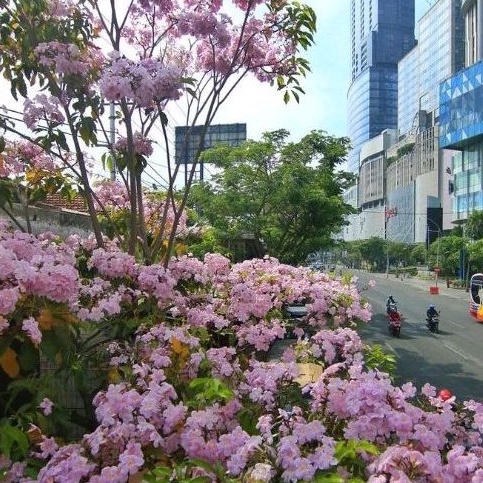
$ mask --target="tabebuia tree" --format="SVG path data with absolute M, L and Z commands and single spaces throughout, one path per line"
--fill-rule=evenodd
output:
M 9 84 L 13 99 L 23 102 L 23 113 L 0 115 L 0 126 L 6 132 L 1 143 L 3 169 L 11 175 L 17 174 L 11 166 L 18 163 L 13 144 L 19 137 L 44 150 L 73 175 L 87 204 L 98 247 L 104 244 L 99 215 L 111 221 L 105 198 L 97 196 L 92 180 L 92 163 L 100 165 L 102 156 L 105 164 L 116 170 L 118 180 L 129 202 L 127 231 L 115 233 L 129 253 L 143 256 L 145 260 L 168 259 L 182 223 L 189 188 L 196 172 L 196 156 L 187 177 L 186 188 L 177 194 L 175 189 L 180 166 L 174 162 L 167 116 L 168 108 L 176 102 L 185 114 L 184 124 L 209 126 L 221 105 L 229 98 L 243 79 L 250 74 L 261 82 L 269 82 L 282 92 L 286 102 L 293 96 L 296 100 L 303 91 L 298 80 L 310 69 L 300 52 L 312 45 L 316 19 L 313 9 L 299 2 L 272 0 L 238 0 L 231 2 L 204 0 L 140 0 L 125 2 L 53 0 L 2 0 L 0 19 L 0 71 Z M 144 202 L 143 173 L 151 161 L 167 166 L 165 198 L 159 202 L 156 228 L 146 226 L 152 224 Z M 113 140 L 109 117 L 114 117 L 119 127 L 119 136 Z M 2 209 L 8 211 L 12 196 L 1 196 Z M 36 167 L 36 159 L 28 159 L 23 162 L 29 170 Z M 204 146 L 204 131 L 197 147 Z M 106 108 L 110 103 L 115 111 Z
M 289 133 L 286 129 L 265 133 L 260 141 L 248 141 L 238 146 L 221 145 L 202 154 L 202 160 L 213 165 L 216 171 L 209 181 L 194 184 L 191 194 L 191 202 L 216 231 L 220 240 L 225 242 L 227 248 L 235 246 L 237 241 L 249 235 L 262 241 L 267 252 L 285 263 L 297 264 L 305 261 L 308 254 L 331 246 L 343 226 L 346 215 L 353 212 L 353 208 L 343 201 L 342 193 L 354 182 L 352 175 L 341 170 L 350 141 L 344 137 L 338 138 L 321 131 L 312 131 L 297 142 L 288 142 Z

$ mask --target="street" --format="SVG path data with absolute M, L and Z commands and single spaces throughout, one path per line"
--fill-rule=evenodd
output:
M 355 275 L 359 278 L 359 286 L 363 287 L 363 294 L 372 306 L 373 319 L 361 332 L 362 341 L 371 344 L 380 344 L 385 352 L 394 353 L 397 358 L 397 384 L 411 381 L 419 388 L 427 381 L 439 389 L 448 387 L 456 396 L 459 401 L 470 399 L 483 400 L 483 324 L 479 323 L 468 314 L 468 293 L 464 290 L 444 290 L 440 295 L 432 295 L 424 284 L 419 285 L 407 279 L 402 281 L 393 275 L 377 274 L 356 271 Z M 392 336 L 388 332 L 385 302 L 390 293 L 398 303 L 398 308 L 402 315 L 403 321 L 400 339 Z M 434 303 L 440 314 L 440 331 L 436 334 L 430 333 L 425 324 L 425 312 L 430 303 Z M 366 288 L 368 280 L 375 280 L 376 287 Z M 440 286 L 444 285 L 444 281 L 440 281 Z

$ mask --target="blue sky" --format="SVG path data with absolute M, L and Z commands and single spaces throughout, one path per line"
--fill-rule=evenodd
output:
M 234 122 L 247 123 L 247 133 L 249 138 L 258 140 L 263 132 L 283 128 L 289 131 L 293 140 L 298 140 L 313 129 L 322 129 L 335 136 L 346 136 L 346 96 L 349 85 L 350 64 L 349 17 L 350 0 L 303 0 L 315 10 L 317 17 L 317 28 L 316 43 L 305 56 L 310 59 L 312 71 L 303 82 L 303 87 L 306 93 L 298 104 L 292 100 L 288 105 L 284 104 L 280 93 L 274 88 L 252 80 L 246 80 L 234 94 L 228 105 L 221 111 L 214 123 Z M 423 15 L 435 0 L 416 0 L 416 21 Z

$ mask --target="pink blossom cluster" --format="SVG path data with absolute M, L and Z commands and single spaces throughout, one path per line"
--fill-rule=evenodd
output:
M 96 209 L 101 209 L 101 206 L 108 211 L 112 210 L 129 209 L 130 203 L 128 193 L 124 185 L 120 181 L 104 180 L 97 183 L 94 187 L 94 191 L 96 195 L 95 203 Z
M 37 481 L 62 481 L 124 482 L 158 464 L 152 456 L 160 453 L 180 465 L 187 458 L 221 466 L 228 477 L 241 480 L 249 475 L 260 475 L 261 481 L 310 481 L 327 472 L 350 475 L 353 470 L 338 458 L 336 448 L 341 441 L 369 442 L 377 451 L 359 453 L 366 481 L 440 481 L 444 483 L 480 482 L 483 471 L 483 404 L 472 400 L 457 405 L 454 398 L 443 401 L 433 387 L 395 386 L 388 375 L 365 367 L 361 339 L 352 327 L 356 321 L 369 321 L 370 310 L 352 283 L 345 284 L 309 270 L 285 265 L 270 257 L 233 264 L 219 255 L 209 254 L 204 262 L 188 257 L 173 258 L 167 269 L 157 265 L 143 266 L 111 244 L 107 249 L 95 249 L 88 240 L 71 239 L 64 244 L 51 235 L 35 237 L 5 230 L 0 236 L 1 295 L 0 328 L 2 336 L 12 330 L 22 334 L 40 348 L 42 332 L 38 309 L 28 301 L 42 297 L 43 304 L 63 304 L 82 320 L 95 320 L 109 325 L 142 307 L 149 307 L 148 323 L 139 327 L 135 341 L 120 340 L 110 345 L 111 367 L 120 376 L 92 399 L 99 426 L 76 443 L 57 447 L 47 434 L 35 449 L 35 456 L 44 460 Z M 273 343 L 285 336 L 285 305 L 304 302 L 309 308 L 304 327 L 311 328 L 279 359 L 269 360 Z M 321 369 L 311 383 L 301 382 L 299 364 L 309 362 Z M 44 397 L 39 406 L 48 419 L 60 409 L 57 402 Z M 16 464 L 11 468 L 10 481 L 22 481 L 24 466 Z M 195 468 L 192 475 L 213 476 L 207 468 Z M 80 256 L 88 272 L 77 269 Z
M 35 129 L 40 121 L 44 120 L 50 123 L 61 124 L 65 121 L 65 117 L 61 109 L 61 104 L 58 98 L 54 96 L 47 96 L 44 94 L 38 94 L 32 99 L 27 98 L 24 102 L 24 106 L 23 118 L 27 127 L 30 129 Z
M 138 265 L 136 262 L 135 257 L 119 250 L 107 250 L 103 248 L 97 248 L 92 251 L 88 265 L 89 268 L 95 268 L 100 275 L 109 278 L 136 278 L 138 271 Z
M 176 28 L 174 35 L 182 36 L 187 35 L 199 38 L 209 38 L 212 45 L 220 49 L 227 47 L 232 39 L 228 28 L 231 22 L 229 18 L 225 15 L 218 17 L 211 11 L 195 10 L 187 10 L 179 13 L 176 22 Z
M 65 245 L 58 246 L 50 242 L 44 242 L 33 236 L 17 232 L 15 233 L 7 232 L 0 236 L 0 257 L 5 268 L 0 275 L 0 291 L 3 295 L 0 299 L 5 306 L 5 300 L 18 299 L 19 295 L 44 297 L 55 302 L 72 302 L 77 296 L 79 277 L 74 265 L 75 260 L 74 253 Z M 8 311 L 2 310 L 3 315 L 7 315 L 15 308 L 11 305 Z
M 153 152 L 152 141 L 145 138 L 141 133 L 137 132 L 133 135 L 133 148 L 134 154 L 149 157 Z M 123 153 L 127 151 L 127 138 L 121 136 L 116 143 L 114 147 L 115 150 Z
M 79 8 L 79 3 L 74 0 L 49 0 L 48 5 L 50 15 L 57 17 L 71 17 Z
M 20 140 L 7 143 L 2 162 L 0 165 L 0 176 L 15 176 L 25 176 L 26 171 L 30 168 L 36 168 L 48 171 L 52 171 L 58 167 L 52 158 L 42 148 L 31 142 L 23 140 Z
M 255 324 L 241 324 L 236 330 L 237 337 L 239 346 L 242 347 L 247 344 L 259 351 L 268 352 L 274 342 L 277 340 L 283 339 L 286 333 L 286 329 L 281 321 L 277 319 L 273 319 L 269 321 L 261 319 Z
M 94 187 L 94 191 L 96 195 L 95 204 L 97 210 L 105 209 L 110 212 L 126 211 L 130 209 L 130 199 L 125 185 L 118 181 L 104 180 L 97 183 Z M 159 224 L 162 220 L 165 213 L 165 208 L 166 200 L 158 197 L 152 193 L 142 193 L 143 211 L 147 228 L 153 232 L 159 229 Z M 165 232 L 169 233 L 173 225 L 174 219 L 178 208 L 173 209 L 173 205 L 169 204 L 166 213 L 166 227 Z M 180 237 L 187 233 L 187 216 L 184 211 L 179 217 L 179 221 L 177 229 L 177 233 Z
M 276 396 L 283 384 L 296 378 L 298 372 L 293 362 L 285 363 L 272 362 L 268 363 L 252 360 L 249 368 L 245 372 L 245 380 L 240 383 L 240 391 L 248 397 L 250 401 L 258 403 L 268 411 L 272 410 L 276 408 Z
M 141 107 L 147 108 L 155 107 L 154 101 L 174 100 L 179 99 L 182 93 L 183 85 L 181 78 L 182 74 L 180 68 L 166 66 L 162 61 L 149 58 L 136 62 L 117 55 L 103 71 L 99 81 L 99 85 L 102 95 L 109 101 L 117 101 L 123 97 L 134 101 Z
M 105 61 L 100 49 L 91 46 L 90 48 L 81 50 L 75 43 L 68 44 L 52 41 L 51 42 L 38 44 L 34 51 L 38 58 L 41 65 L 50 69 L 54 69 L 57 74 L 66 75 L 71 75 L 86 76 L 92 71 L 101 67 Z
M 295 52 L 295 45 L 286 39 L 282 33 L 272 26 L 272 23 L 260 18 L 250 17 L 241 30 L 239 26 L 233 26 L 226 21 L 217 25 L 218 31 L 215 35 L 216 41 L 215 50 L 211 44 L 211 38 L 202 40 L 196 45 L 195 68 L 202 72 L 212 71 L 226 75 L 233 70 L 249 70 L 260 82 L 269 82 L 279 75 L 285 75 L 291 73 L 293 69 L 293 65 L 290 60 Z M 242 56 L 234 55 L 241 45 Z
M 173 0 L 138 0 L 139 7 L 147 11 L 153 10 L 153 7 L 161 11 L 161 15 L 165 15 L 172 11 L 174 4 Z
M 252 359 L 245 370 L 234 348 L 202 349 L 203 341 L 191 335 L 189 326 L 173 329 L 160 325 L 139 336 L 135 350 L 131 349 L 125 366 L 131 366 L 136 377 L 131 383 L 123 381 L 98 394 L 95 399 L 99 427 L 92 433 L 84 436 L 81 446 L 75 444 L 63 448 L 61 454 L 83 461 L 90 468 L 89 481 L 106 481 L 106 475 L 116 474 L 116 481 L 128 481 L 129 475 L 143 470 L 150 448 L 160 448 L 173 459 L 178 454 L 222 465 L 232 477 L 257 473 L 272 476 L 267 481 L 295 482 L 312 480 L 320 472 L 337 468 L 339 464 L 335 449 L 341 431 L 346 440 L 370 442 L 381 451 L 360 455 L 365 460 L 367 481 L 382 482 L 387 477 L 400 481 L 424 481 L 428 478 L 443 482 L 477 482 L 483 470 L 482 427 L 473 422 L 482 420 L 482 406 L 470 401 L 462 412 L 457 413 L 450 403 L 426 396 L 427 406 L 424 410 L 414 404 L 416 396 L 425 397 L 409 384 L 402 388 L 393 386 L 386 374 L 363 370 L 361 362 L 336 364 L 337 370 L 328 370 L 310 389 L 309 407 L 278 408 L 276 399 L 296 379 L 297 371 L 294 364 L 265 363 Z M 205 402 L 201 407 L 185 404 L 178 389 L 181 377 L 185 387 L 202 375 L 219 379 L 235 393 L 227 403 Z M 68 472 L 73 471 L 56 453 L 41 472 L 42 478 L 58 481 L 59 467 Z M 178 341 L 193 354 L 197 353 L 210 364 L 197 364 L 194 372 L 187 369 L 190 358 L 181 359 L 173 341 Z M 258 421 L 258 432 L 253 434 L 243 429 L 238 418 L 244 407 L 249 407 L 253 418 Z M 340 339 L 348 341 L 356 339 L 351 329 L 339 329 Z M 332 337 L 329 328 L 317 334 L 317 341 Z M 134 451 L 135 458 L 127 465 L 125 456 Z M 466 429 L 462 428 L 460 417 L 464 419 Z M 328 428 L 336 428 L 338 437 Z

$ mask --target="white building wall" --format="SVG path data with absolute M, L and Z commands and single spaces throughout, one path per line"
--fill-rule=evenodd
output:
M 438 192 L 438 174 L 433 171 L 418 176 L 415 181 L 415 243 L 422 243 L 426 242 L 427 230 L 427 204 L 428 196 L 434 196 L 434 194 Z
M 371 208 L 364 210 L 360 215 L 359 224 L 359 239 L 368 239 L 374 237 L 385 238 L 384 213 L 384 209 L 381 205 L 380 207 Z

